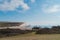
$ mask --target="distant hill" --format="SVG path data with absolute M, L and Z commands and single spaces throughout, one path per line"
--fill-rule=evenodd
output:
M 15 26 L 19 26 L 25 22 L 0 22 L 0 27 L 10 27 Z

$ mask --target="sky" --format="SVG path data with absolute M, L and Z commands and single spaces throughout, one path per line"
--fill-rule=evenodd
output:
M 36 25 L 60 25 L 60 0 L 0 0 L 0 21 L 5 21 L 18 22 L 26 22 L 27 24 Z

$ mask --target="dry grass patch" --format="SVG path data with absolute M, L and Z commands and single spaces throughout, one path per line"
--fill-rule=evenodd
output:
M 30 34 L 26 34 L 14 36 L 10 37 L 0 38 L 0 40 L 60 40 L 60 34 L 47 34 L 37 35 L 33 33 L 28 33 Z

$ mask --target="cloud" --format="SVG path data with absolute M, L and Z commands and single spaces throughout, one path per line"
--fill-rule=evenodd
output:
M 59 0 L 48 0 L 44 1 L 44 3 L 42 4 L 42 8 L 43 12 L 48 13 L 55 13 L 60 12 L 60 4 Z
M 0 11 L 10 11 L 19 10 L 17 9 L 20 5 L 21 6 L 23 10 L 29 10 L 30 8 L 27 3 L 24 3 L 24 0 L 10 0 L 8 3 L 8 0 L 4 0 L 6 1 L 0 1 Z
M 42 9 L 44 11 L 42 12 L 49 13 L 55 13 L 60 11 L 60 5 L 55 5 L 47 6 L 49 5 L 44 5 Z

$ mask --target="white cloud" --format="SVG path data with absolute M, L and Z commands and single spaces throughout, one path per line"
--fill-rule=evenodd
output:
M 27 4 L 23 4 L 22 7 L 23 7 L 25 11 L 26 10 L 30 9 L 30 6 L 29 8 Z
M 28 3 L 24 3 L 24 0 L 11 0 L 11 2 L 7 2 L 7 0 L 5 0 L 4 3 L 0 4 L 0 10 L 3 11 L 11 11 L 18 10 L 16 9 L 20 6 L 22 6 L 23 10 L 27 10 L 31 8 L 26 4 Z
M 60 5 L 51 5 L 53 6 L 44 5 L 42 8 L 43 12 L 48 13 L 55 13 L 60 11 Z

